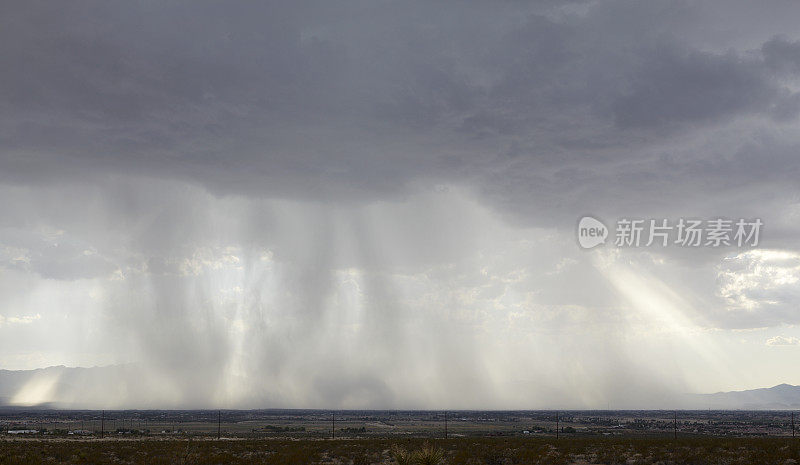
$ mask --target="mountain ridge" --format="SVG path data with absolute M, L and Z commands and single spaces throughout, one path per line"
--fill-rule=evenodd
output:
M 72 367 L 57 365 L 27 370 L 0 369 L 0 407 L 73 408 L 85 408 L 98 407 L 98 399 L 107 399 L 112 392 L 116 397 L 114 402 L 150 406 L 159 394 L 141 383 L 143 372 L 136 363 L 86 367 Z M 672 409 L 719 410 L 777 410 L 800 409 L 800 385 L 782 383 L 769 387 L 710 393 L 678 394 L 671 398 L 659 400 L 658 404 L 640 408 L 626 408 L 622 410 Z

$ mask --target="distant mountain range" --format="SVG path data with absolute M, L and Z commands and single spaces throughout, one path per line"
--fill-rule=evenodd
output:
M 31 406 L 61 408 L 85 408 L 97 405 L 98 399 L 141 399 L 136 391 L 143 391 L 137 381 L 138 370 L 135 365 L 115 365 L 111 366 L 89 368 L 57 366 L 31 370 L 0 370 L 0 406 Z
M 720 392 L 711 394 L 698 394 L 690 395 L 687 400 L 687 407 L 691 408 L 708 409 L 778 410 L 800 409 L 800 386 L 781 384 L 773 387 L 739 391 Z
M 101 408 L 100 401 L 108 406 L 133 405 L 148 408 L 157 397 L 158 393 L 149 391 L 138 366 L 131 364 L 101 367 L 81 368 L 58 366 L 32 370 L 0 370 L 0 407 L 75 408 Z M 666 408 L 728 410 L 779 410 L 800 409 L 800 386 L 781 384 L 773 387 L 748 390 L 676 396 L 673 402 L 661 400 L 656 409 Z M 646 404 L 637 408 L 646 409 Z

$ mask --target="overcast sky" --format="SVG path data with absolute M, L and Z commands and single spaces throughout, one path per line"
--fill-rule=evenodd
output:
M 676 393 L 742 389 L 800 382 L 800 45 L 800 3 L 793 1 L 377 1 L 303 2 L 134 1 L 60 2 L 6 0 L 0 7 L 0 369 L 133 363 L 146 373 L 137 382 L 149 387 L 147 400 L 132 394 L 96 399 L 96 406 L 166 406 L 414 408 L 656 407 Z M 577 246 L 575 225 L 587 213 L 612 226 L 619 218 L 760 218 L 764 225 L 756 248 L 615 247 L 612 242 L 588 251 Z M 40 401 L 58 395 L 44 389 Z

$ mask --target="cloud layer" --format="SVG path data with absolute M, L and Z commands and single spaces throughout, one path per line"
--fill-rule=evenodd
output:
M 671 392 L 728 390 L 789 382 L 780 366 L 796 353 L 785 353 L 772 365 L 758 362 L 771 342 L 798 337 L 798 203 L 800 86 L 800 5 L 778 1 L 756 9 L 748 2 L 574 1 L 570 2 L 237 2 L 7 2 L 0 23 L 0 197 L 0 366 L 13 368 L 134 362 L 144 365 L 156 406 L 509 407 L 658 405 Z M 756 250 L 663 248 L 581 251 L 574 242 L 575 221 L 586 213 L 602 218 L 762 218 L 766 227 Z M 741 373 L 755 373 L 757 386 L 747 385 Z

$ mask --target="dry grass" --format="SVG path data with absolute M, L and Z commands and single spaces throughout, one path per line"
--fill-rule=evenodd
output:
M 408 464 L 423 465 L 444 463 L 453 465 L 570 464 L 611 464 L 652 465 L 683 464 L 743 464 L 788 465 L 800 463 L 800 441 L 787 438 L 707 438 L 672 439 L 662 438 L 579 438 L 563 440 L 536 438 L 460 438 L 427 442 L 423 439 L 283 440 L 134 440 L 76 441 L 26 440 L 0 441 L 0 465 L 60 463 L 87 464 L 272 464 L 290 465 L 323 464 L 329 465 Z

